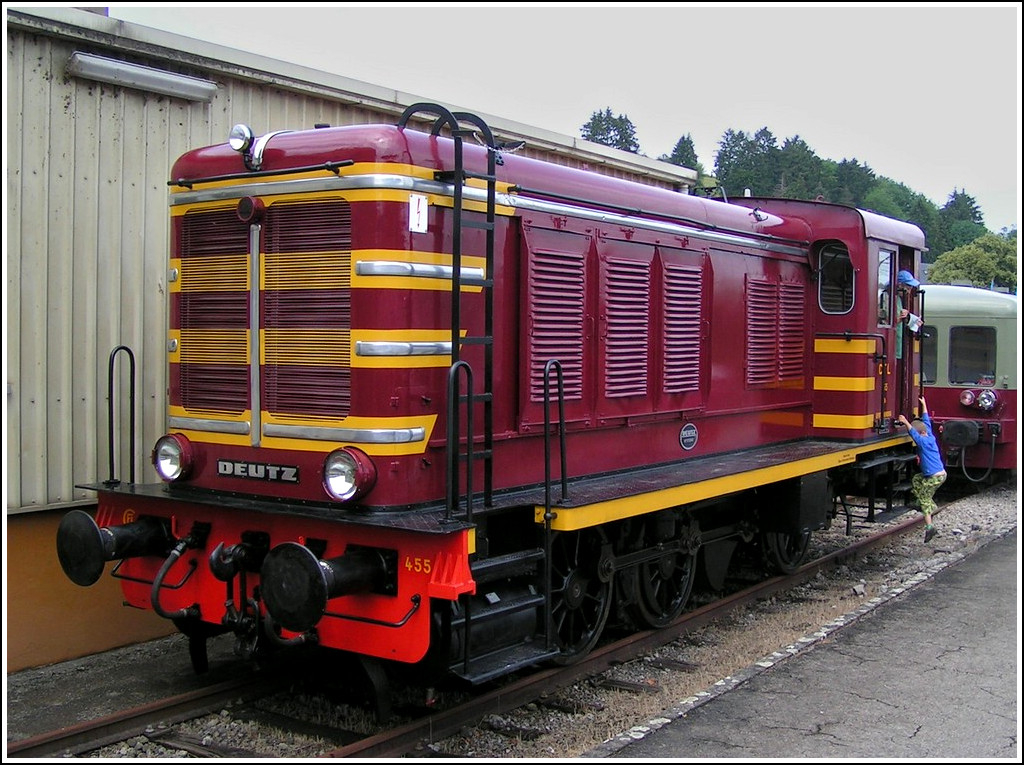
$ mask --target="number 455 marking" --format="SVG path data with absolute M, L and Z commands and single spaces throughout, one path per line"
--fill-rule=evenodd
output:
M 411 557 L 406 556 L 404 565 L 407 571 L 411 571 L 417 573 L 430 573 L 432 568 L 431 560 L 429 558 Z

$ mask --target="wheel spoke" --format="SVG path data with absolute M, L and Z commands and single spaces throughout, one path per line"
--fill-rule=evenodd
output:
M 610 582 L 603 582 L 594 574 L 594 562 L 599 559 L 604 539 L 598 530 L 587 530 L 580 532 L 557 534 L 552 549 L 553 572 L 551 613 L 553 633 L 561 652 L 556 661 L 565 665 L 581 658 L 593 648 L 600 636 L 610 612 L 612 590 Z
M 784 574 L 792 573 L 798 569 L 805 559 L 809 544 L 811 531 L 794 533 L 778 532 L 765 532 L 762 537 L 763 547 L 768 564 L 778 572 Z
M 696 569 L 696 558 L 695 547 L 683 541 L 699 535 L 696 525 L 680 523 L 678 519 L 666 529 L 668 519 L 662 518 L 659 526 L 650 525 L 644 529 L 639 543 L 643 547 L 663 546 L 664 553 L 659 557 L 639 563 L 635 568 L 636 602 L 630 607 L 634 617 L 641 626 L 649 628 L 661 628 L 678 618 L 684 611 L 694 584 Z

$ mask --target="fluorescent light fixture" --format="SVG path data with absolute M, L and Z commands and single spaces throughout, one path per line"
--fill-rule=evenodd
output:
M 189 100 L 210 102 L 217 91 L 217 86 L 215 82 L 168 72 L 153 68 L 75 51 L 71 56 L 66 67 L 67 73 L 80 77 L 181 98 Z

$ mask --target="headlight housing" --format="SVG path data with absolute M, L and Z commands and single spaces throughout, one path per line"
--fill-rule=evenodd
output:
M 344 447 L 331 452 L 324 461 L 323 479 L 325 489 L 332 498 L 342 501 L 348 501 L 360 498 L 372 489 L 376 480 L 376 469 L 371 459 L 363 452 L 352 447 Z
M 981 410 L 989 411 L 993 409 L 997 401 L 997 395 L 995 391 L 991 389 L 985 389 L 980 392 L 977 397 L 977 405 Z
M 152 462 L 157 472 L 164 481 L 171 482 L 178 481 L 188 476 L 192 468 L 194 460 L 194 451 L 189 441 L 185 436 L 178 434 L 168 434 L 157 440 L 152 453 Z
M 998 401 L 998 396 L 995 390 L 991 389 L 984 389 L 980 391 L 965 389 L 960 393 L 959 400 L 962 406 L 976 408 L 985 411 L 990 411 L 995 408 Z

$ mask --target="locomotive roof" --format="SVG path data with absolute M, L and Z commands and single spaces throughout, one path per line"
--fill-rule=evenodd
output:
M 698 226 L 803 243 L 810 238 L 806 223 L 712 199 L 704 198 L 537 159 L 501 152 L 501 164 L 495 169 L 499 183 L 513 184 L 513 193 L 531 197 L 568 200 L 575 205 L 615 208 L 617 212 L 643 217 L 683 219 Z M 397 163 L 443 171 L 454 169 L 454 141 L 450 138 L 392 125 L 358 125 L 278 133 L 266 142 L 261 171 L 268 174 L 300 167 L 312 168 L 350 159 L 356 163 Z M 194 185 L 206 178 L 243 177 L 247 174 L 240 155 L 226 142 L 186 152 L 174 163 L 171 173 L 171 184 L 185 180 Z M 469 172 L 484 173 L 488 170 L 486 149 L 470 139 L 464 141 L 464 167 Z
M 816 230 L 820 228 L 820 221 L 826 216 L 832 221 L 837 210 L 845 210 L 851 220 L 858 220 L 866 237 L 915 248 L 922 251 L 927 251 L 924 233 L 917 225 L 888 217 L 854 207 L 827 202 L 765 197 L 743 197 L 734 200 L 736 204 L 747 206 L 761 205 L 780 214 L 792 215 L 806 219 Z
M 925 284 L 921 288 L 925 296 L 925 313 L 932 316 L 938 313 L 946 316 L 962 318 L 1005 319 L 1016 320 L 1018 315 L 1018 296 L 970 286 L 935 284 Z

